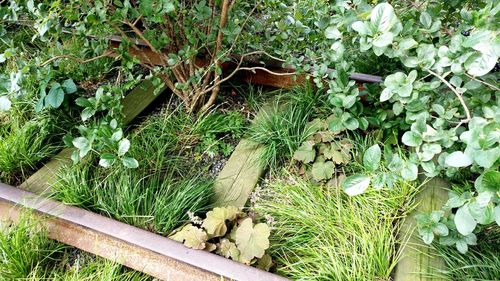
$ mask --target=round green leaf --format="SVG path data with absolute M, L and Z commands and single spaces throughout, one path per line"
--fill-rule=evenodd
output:
M 416 180 L 418 176 L 418 166 L 415 164 L 411 162 L 407 162 L 405 166 L 403 167 L 401 171 L 401 175 L 405 180 L 412 181 Z
M 359 124 L 358 120 L 352 117 L 350 117 L 344 122 L 344 126 L 348 129 L 351 130 L 355 130 L 359 128 Z
M 46 99 L 46 103 L 55 108 L 61 107 L 60 106 L 64 100 L 64 95 L 65 95 L 64 91 L 59 83 L 54 83 L 51 88 L 48 94 L 45 98 Z
M 477 223 L 476 221 L 471 214 L 468 208 L 468 205 L 464 205 L 458 209 L 454 219 L 455 224 L 459 233 L 465 236 L 471 234 L 476 227 Z
M 381 158 L 381 150 L 377 143 L 366 150 L 363 156 L 363 163 L 364 167 L 371 171 L 373 171 L 377 170 L 380 164 Z
M 125 167 L 133 169 L 138 167 L 139 165 L 138 161 L 135 159 L 131 157 L 124 157 L 122 160 L 122 162 Z
M 325 34 L 326 38 L 331 39 L 339 39 L 343 36 L 342 35 L 338 29 L 336 27 L 332 26 L 330 27 L 329 27 L 325 30 Z
M 105 168 L 107 168 L 111 166 L 115 161 L 117 159 L 115 155 L 108 153 L 103 153 L 100 158 L 99 165 Z
M 130 147 L 130 141 L 127 139 L 123 139 L 119 142 L 118 149 L 118 155 L 121 156 L 125 155 L 128 151 Z
M 436 234 L 440 236 L 447 236 L 449 233 L 448 227 L 446 225 L 442 223 L 438 223 L 433 229 Z
M 422 142 L 422 137 L 418 134 L 414 132 L 410 131 L 408 131 L 404 133 L 402 137 L 402 142 L 406 145 L 411 147 L 415 147 L 420 145 Z
M 479 150 L 474 150 L 473 157 L 474 161 L 480 166 L 487 169 L 493 166 L 493 165 L 500 157 L 500 147 L 496 147 L 491 149 L 485 150 L 477 149 Z
M 372 44 L 377 47 L 382 48 L 392 44 L 394 36 L 391 32 L 386 32 L 374 39 Z
M 79 149 L 83 149 L 89 146 L 90 146 L 90 142 L 84 137 L 80 137 L 73 139 L 73 141 L 72 142 L 75 147 Z
M 463 240 L 460 240 L 456 241 L 456 247 L 459 252 L 463 254 L 464 254 L 468 251 L 468 247 L 467 243 Z
M 428 244 L 429 245 L 433 242 L 434 238 L 434 234 L 432 230 L 428 228 L 423 228 L 425 229 L 420 230 L 420 234 L 424 243 Z
M 456 168 L 470 166 L 472 163 L 472 159 L 461 151 L 456 151 L 448 155 L 446 159 L 445 164 L 452 167 L 458 167 Z
M 427 29 L 429 29 L 430 28 L 432 23 L 432 19 L 430 15 L 426 12 L 422 12 L 419 19 L 420 19 L 420 23 Z
M 394 13 L 394 9 L 390 4 L 386 3 L 381 3 L 376 6 L 372 11 L 370 15 L 370 19 L 372 24 L 376 27 L 379 32 L 383 33 L 389 31 L 394 25 L 398 21 Z
M 494 67 L 499 57 L 495 55 L 494 50 L 491 50 L 486 53 L 482 53 L 471 57 L 466 61 L 464 65 L 468 73 L 473 76 L 482 76 L 490 72 Z
M 92 117 L 96 112 L 93 108 L 86 108 L 82 111 L 81 116 L 82 121 L 86 121 Z
M 77 87 L 75 83 L 74 83 L 72 79 L 68 79 L 64 81 L 63 82 L 62 87 L 64 90 L 66 94 L 71 94 L 76 92 L 77 91 Z
M 352 27 L 352 29 L 359 33 L 361 35 L 368 35 L 370 32 L 365 23 L 361 21 L 357 21 L 353 23 L 351 27 Z
M 391 89 L 387 88 L 386 88 L 381 92 L 380 101 L 383 102 L 388 100 L 393 96 L 394 92 Z
M 371 179 L 369 176 L 363 175 L 355 175 L 348 177 L 343 181 L 342 186 L 344 190 L 349 196 L 353 196 L 361 194 L 369 187 Z

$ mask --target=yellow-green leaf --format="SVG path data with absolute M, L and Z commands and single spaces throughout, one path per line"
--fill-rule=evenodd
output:
M 190 248 L 197 249 L 202 250 L 200 249 L 205 249 L 206 245 L 206 241 L 208 240 L 208 236 L 206 232 L 201 229 L 189 224 L 183 227 L 179 230 L 173 233 L 170 237 L 172 239 L 179 242 L 184 243 L 184 245 Z
M 240 252 L 239 261 L 246 264 L 250 264 L 253 258 L 262 258 L 265 253 L 265 250 L 269 248 L 270 227 L 263 223 L 260 223 L 254 226 L 251 218 L 247 218 L 239 225 L 236 234 L 236 244 Z
M 267 271 L 269 271 L 274 264 L 270 255 L 266 254 L 263 257 L 258 260 L 257 264 L 257 268 Z
M 220 245 L 217 252 L 221 255 L 227 258 L 230 258 L 236 261 L 238 261 L 239 260 L 240 252 L 237 247 L 236 244 L 227 239 L 222 239 L 220 243 Z
M 217 207 L 207 213 L 207 216 L 202 225 L 202 226 L 207 232 L 211 237 L 220 237 L 225 235 L 227 231 L 226 220 L 234 220 L 241 212 L 237 207 L 231 206 L 226 207 Z

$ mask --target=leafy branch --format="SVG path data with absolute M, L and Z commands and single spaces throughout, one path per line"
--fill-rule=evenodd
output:
M 472 118 L 470 111 L 465 102 L 461 93 L 457 91 L 453 85 L 452 85 L 442 76 L 429 69 L 425 70 L 430 73 L 434 76 L 436 77 L 444 83 L 456 96 L 459 100 L 464 110 L 466 115 L 466 119 L 461 120 L 460 124 L 465 124 L 469 122 Z

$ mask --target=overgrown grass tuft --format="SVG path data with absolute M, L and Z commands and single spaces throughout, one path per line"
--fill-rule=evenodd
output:
M 407 183 L 398 183 L 393 190 L 373 190 L 355 197 L 348 197 L 340 188 L 329 186 L 320 186 L 307 183 L 300 179 L 290 177 L 285 180 L 281 180 L 270 184 L 261 201 L 256 204 L 258 214 L 271 216 L 275 222 L 271 237 L 271 254 L 277 264 L 277 273 L 295 280 L 388 280 L 391 273 L 398 260 L 398 241 L 396 237 L 405 212 L 411 208 L 409 201 L 415 191 L 415 187 Z
M 439 277 L 448 280 L 475 280 L 490 281 L 497 280 L 500 276 L 500 228 L 497 224 L 482 232 L 478 236 L 478 245 L 470 247 L 468 252 L 466 254 L 462 254 L 453 247 L 449 247 L 436 245 L 439 254 L 445 262 L 447 269 Z
M 43 231 L 37 223 L 23 216 L 17 226 L 11 226 L 6 222 L 0 222 L 0 280 L 14 280 L 28 277 L 35 268 L 44 266 L 48 264 L 54 254 L 62 249 L 60 245 L 48 239 L 45 231 Z
M 166 234 L 182 223 L 189 219 L 188 212 L 199 213 L 210 209 L 210 199 L 213 193 L 211 176 L 201 173 L 199 165 L 193 162 L 194 155 L 199 153 L 199 148 L 206 145 L 203 141 L 207 134 L 212 136 L 239 128 L 239 122 L 233 124 L 226 119 L 212 113 L 196 118 L 180 110 L 170 110 L 168 108 L 161 113 L 150 117 L 130 135 L 132 146 L 129 154 L 139 160 L 140 166 L 136 169 L 129 169 L 119 166 L 108 169 L 98 167 L 92 161 L 76 165 L 60 174 L 60 179 L 54 187 L 54 197 L 68 204 L 75 205 L 99 212 L 116 219 L 157 233 Z
M 46 232 L 38 222 L 28 216 L 23 216 L 18 224 L 12 225 L 2 222 L 0 226 L 0 280 L 10 281 L 17 280 L 89 281 L 142 281 L 153 279 L 143 274 L 126 269 L 118 264 L 86 254 L 77 252 L 73 249 L 48 239 Z
M 308 138 L 312 133 L 307 125 L 313 115 L 322 96 L 311 87 L 304 88 L 298 88 L 290 92 L 286 92 L 282 93 L 271 103 L 257 108 L 258 114 L 252 125 L 248 128 L 247 137 L 250 139 L 265 146 L 261 160 L 274 169 L 291 157 L 300 144 Z
M 150 175 L 144 175 L 133 170 L 119 169 L 111 171 L 107 174 L 103 169 L 95 169 L 87 165 L 76 165 L 61 175 L 61 179 L 54 187 L 56 198 L 66 203 L 102 213 L 117 220 L 148 230 L 163 234 L 167 234 L 180 224 L 188 219 L 187 211 L 197 213 L 207 209 L 209 205 L 209 200 L 212 193 L 212 181 L 199 178 L 188 179 L 177 181 L 162 177 L 161 171 L 157 171 Z
M 0 182 L 16 185 L 21 182 L 36 168 L 40 161 L 48 158 L 57 152 L 61 147 L 61 134 L 65 131 L 55 124 L 61 125 L 63 118 L 47 111 L 37 114 L 33 114 L 31 105 L 21 102 L 17 102 L 9 112 L 0 113 Z

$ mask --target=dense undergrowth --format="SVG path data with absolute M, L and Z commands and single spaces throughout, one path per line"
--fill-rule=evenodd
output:
M 40 161 L 47 159 L 60 149 L 62 146 L 61 138 L 63 129 L 57 125 L 63 123 L 58 120 L 65 118 L 48 112 L 38 115 L 34 115 L 29 108 L 31 105 L 29 101 L 24 102 L 28 104 L 16 104 L 9 114 L 0 113 L 0 181 L 9 184 L 15 185 L 23 181 L 28 175 L 39 167 Z
M 24 280 L 82 281 L 145 281 L 152 279 L 143 274 L 126 269 L 120 265 L 95 256 L 83 253 L 49 239 L 40 221 L 36 221 L 25 214 L 17 225 L 12 225 L 8 222 L 2 222 L 0 230 L 0 279 L 5 281 Z
M 348 165 L 337 171 L 327 183 L 320 184 L 305 173 L 302 177 L 292 174 L 297 172 L 293 165 L 286 171 L 278 171 L 266 180 L 253 199 L 253 206 L 258 214 L 265 218 L 273 225 L 270 254 L 276 260 L 276 272 L 295 280 L 388 280 L 400 257 L 399 249 L 406 238 L 398 236 L 400 227 L 409 211 L 415 207 L 414 197 L 418 191 L 418 186 L 414 183 L 397 180 L 389 190 L 371 191 L 359 196 L 351 197 L 341 190 L 341 183 L 347 176 L 364 170 L 362 151 L 373 144 L 374 139 L 370 137 L 361 138 L 350 136 L 356 141 L 350 152 L 352 159 Z
M 203 164 L 204 158 L 210 159 L 215 154 L 223 154 L 226 146 L 232 146 L 229 141 L 241 134 L 244 125 L 241 116 L 232 112 L 228 113 L 210 112 L 198 118 L 191 116 L 169 104 L 160 112 L 149 117 L 129 134 L 131 141 L 136 144 L 131 148 L 129 153 L 142 164 L 136 169 L 130 169 L 123 167 L 102 168 L 92 161 L 84 161 L 60 173 L 60 179 L 54 187 L 54 197 L 63 202 L 93 210 L 127 223 L 162 234 L 168 234 L 177 226 L 189 219 L 188 213 L 197 214 L 209 210 L 211 204 L 213 175 L 209 175 L 204 165 L 212 165 L 208 163 Z
M 9 52 L 18 59 L 0 64 L 0 91 L 10 93 L 13 97 L 9 111 L 0 111 L 0 181 L 6 183 L 14 185 L 20 184 L 46 161 L 64 147 L 62 138 L 66 133 L 71 132 L 77 119 L 77 111 L 73 107 L 74 101 L 70 98 L 61 104 L 61 110 L 54 110 L 49 107 L 45 110 L 40 110 L 40 100 L 44 100 L 42 93 L 48 85 L 48 77 L 40 83 L 37 76 L 47 74 L 40 70 L 32 75 L 26 75 L 32 63 L 40 63 L 40 60 L 59 55 L 64 50 L 78 50 L 82 42 L 75 40 L 69 40 L 60 45 L 47 44 L 39 40 L 29 40 L 30 29 L 22 26 L 12 26 L 7 29 L 2 29 L 1 34 L 11 40 L 1 40 L 0 45 L 0 52 L 5 54 Z M 71 84 L 77 83 L 82 92 L 93 91 L 96 84 L 102 83 L 113 69 L 113 61 L 108 59 L 102 59 L 87 65 L 83 65 L 72 61 L 61 62 L 55 70 L 47 70 L 51 77 L 60 80 L 70 77 Z M 15 41 L 17 50 L 13 52 L 12 45 Z M 9 77 L 7 73 L 18 73 Z
M 44 1 L 9 1 L 10 6 L 0 5 L 0 142 L 0 180 L 16 184 L 61 147 L 60 136 L 68 132 L 65 145 L 76 148 L 72 158 L 78 164 L 64 171 L 54 189 L 56 198 L 165 235 L 189 219 L 188 212 L 202 216 L 210 209 L 211 181 L 206 163 L 232 152 L 233 142 L 244 134 L 243 118 L 236 112 L 225 115 L 208 112 L 197 118 L 185 112 L 205 111 L 220 99 L 220 85 L 242 69 L 253 70 L 278 64 L 306 77 L 315 87 L 303 88 L 260 108 L 261 116 L 250 126 L 246 136 L 265 147 L 261 161 L 271 167 L 270 181 L 257 208 L 259 214 L 275 221 L 271 251 L 277 263 L 277 272 L 297 279 L 354 280 L 388 279 L 398 257 L 396 233 L 411 203 L 416 183 L 422 177 L 442 177 L 452 183 L 448 201 L 441 210 L 417 215 L 418 231 L 424 243 L 436 245 L 448 267 L 447 278 L 496 279 L 499 260 L 490 254 L 500 242 L 496 234 L 500 225 L 500 105 L 498 79 L 500 46 L 498 24 L 500 5 L 494 1 L 342 1 L 278 0 L 234 1 L 120 1 L 88 3 L 74 0 L 64 2 Z M 168 88 L 183 102 L 183 106 L 161 112 L 126 134 L 119 105 L 126 92 L 146 77 L 157 89 Z M 358 71 L 382 76 L 382 83 L 358 85 L 348 77 Z M 159 57 L 160 64 L 135 56 L 134 52 L 146 46 Z M 63 123 L 76 107 L 82 121 Z M 121 37 L 113 54 L 109 50 L 110 36 Z M 230 61 L 235 69 L 221 69 Z M 208 60 L 206 65 L 198 64 L 200 57 Z M 221 140 L 229 135 L 234 135 L 230 141 Z
M 442 246 L 437 248 L 439 254 L 443 259 L 448 268 L 443 273 L 433 277 L 440 277 L 449 280 L 496 280 L 500 274 L 500 258 L 498 254 L 500 250 L 500 228 L 496 227 L 482 231 L 478 238 L 478 245 L 472 248 L 468 254 L 464 255 L 457 250 L 452 248 Z
M 411 203 L 416 187 L 406 183 L 398 183 L 393 190 L 385 192 L 371 192 L 355 198 L 348 197 L 336 186 L 320 186 L 308 183 L 296 178 L 287 176 L 282 180 L 274 181 L 265 186 L 256 208 L 258 212 L 270 216 L 275 223 L 272 231 L 270 252 L 277 264 L 277 272 L 294 280 L 383 280 L 388 279 L 399 258 L 398 249 L 400 242 L 397 237 L 398 231 L 405 213 L 411 209 Z
M 247 132 L 247 137 L 257 143 L 262 144 L 264 148 L 264 152 L 261 157 L 261 161 L 272 168 L 276 168 L 280 165 L 285 164 L 287 159 L 297 150 L 298 146 L 312 134 L 312 131 L 306 126 L 316 113 L 323 108 L 324 103 L 322 94 L 311 87 L 297 88 L 291 91 L 282 91 L 272 94 L 267 92 L 265 96 L 272 96 L 272 100 L 267 99 L 261 100 L 259 104 L 254 105 L 257 114 Z M 255 93 L 251 92 L 247 95 L 255 95 Z

